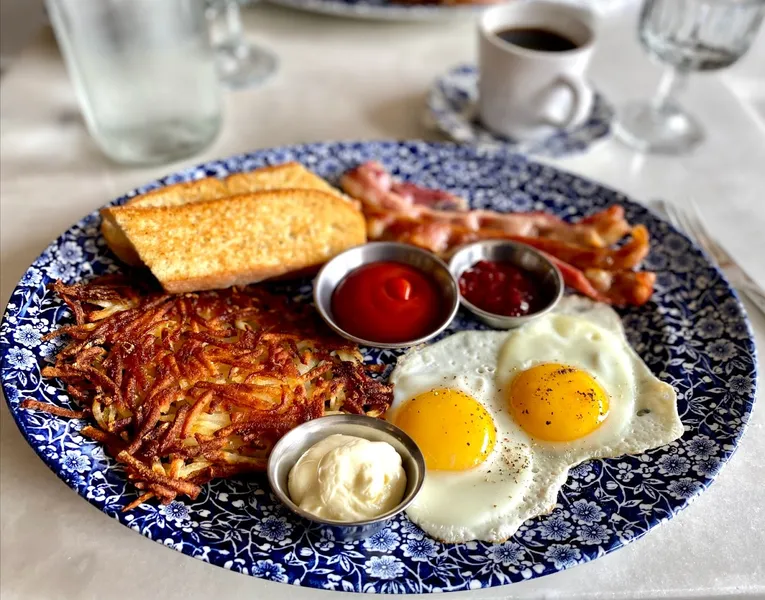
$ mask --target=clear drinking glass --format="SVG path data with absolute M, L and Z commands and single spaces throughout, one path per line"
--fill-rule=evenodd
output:
M 221 122 L 221 103 L 220 92 L 204 9 L 204 0 L 45 0 L 60 48 L 77 92 L 85 121 L 92 136 L 104 152 L 115 161 L 132 164 L 151 164 L 172 161 L 192 155 L 211 143 L 219 131 Z
M 642 44 L 651 56 L 668 67 L 655 96 L 651 102 L 636 102 L 624 107 L 618 116 L 615 131 L 616 135 L 629 145 L 639 150 L 672 153 L 680 153 L 692 149 L 704 139 L 702 126 L 676 103 L 675 96 L 683 88 L 690 71 L 710 71 L 728 67 L 738 60 L 749 48 L 765 15 L 765 0 L 645 0 L 639 20 L 639 36 Z
M 240 6 L 245 0 L 207 0 L 208 18 L 211 24 L 213 44 L 216 53 L 219 75 L 223 83 L 234 89 L 254 86 L 263 82 L 273 74 L 277 67 L 277 59 L 270 51 L 250 42 L 245 37 L 242 23 Z

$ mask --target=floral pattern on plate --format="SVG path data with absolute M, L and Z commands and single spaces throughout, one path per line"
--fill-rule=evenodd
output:
M 419 142 L 346 142 L 275 148 L 206 163 L 141 187 L 114 202 L 171 183 L 247 170 L 295 159 L 331 181 L 363 160 L 378 159 L 398 177 L 432 187 L 442 187 L 469 198 L 473 206 L 509 210 L 547 210 L 569 220 L 615 203 L 624 205 L 629 221 L 647 225 L 653 240 L 647 266 L 658 272 L 656 294 L 646 306 L 620 311 L 631 343 L 657 376 L 675 387 L 686 433 L 680 440 L 641 455 L 589 461 L 572 468 L 552 513 L 527 521 L 511 539 L 501 544 L 474 542 L 446 546 L 428 537 L 403 515 L 368 540 L 346 544 L 315 537 L 301 528 L 271 494 L 264 476 L 215 481 L 195 501 L 180 499 L 165 506 L 148 503 L 124 514 L 120 509 L 136 497 L 136 490 L 126 481 L 123 469 L 95 443 L 79 435 L 84 423 L 18 408 L 27 396 L 71 408 L 74 404 L 57 381 L 41 379 L 41 370 L 61 346 L 61 340 L 43 341 L 42 336 L 72 319 L 68 310 L 45 286 L 57 277 L 70 282 L 119 269 L 99 233 L 98 212 L 88 215 L 51 244 L 28 269 L 11 296 L 0 329 L 0 371 L 8 405 L 23 435 L 46 464 L 65 482 L 96 507 L 142 535 L 194 557 L 231 570 L 274 581 L 333 590 L 402 593 L 453 591 L 500 585 L 538 577 L 602 556 L 637 538 L 686 507 L 709 484 L 734 451 L 753 406 L 756 382 L 755 347 L 743 307 L 722 275 L 688 239 L 647 210 L 611 189 L 501 150 Z M 310 302 L 311 283 L 275 283 L 274 288 Z M 462 310 L 444 335 L 466 329 L 488 328 Z M 366 361 L 393 365 L 399 351 L 365 349 Z
M 481 124 L 477 114 L 478 84 L 478 68 L 471 65 L 462 65 L 453 68 L 435 81 L 428 98 L 428 116 L 435 126 L 455 141 L 473 144 L 489 148 L 501 147 L 521 153 L 550 157 L 557 157 L 584 152 L 595 143 L 609 135 L 611 124 L 614 118 L 614 110 L 601 94 L 596 93 L 592 112 L 585 123 L 569 131 L 561 131 L 549 137 L 534 141 L 517 141 L 494 134 Z

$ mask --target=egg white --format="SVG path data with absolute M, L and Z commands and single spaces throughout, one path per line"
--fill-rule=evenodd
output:
M 418 351 L 412 352 L 401 359 L 391 377 L 394 388 L 394 400 L 386 418 L 395 422 L 397 411 L 410 399 L 422 393 L 439 388 L 455 389 L 468 394 L 487 409 L 496 428 L 496 440 L 494 448 L 485 461 L 472 469 L 464 471 L 444 471 L 428 470 L 421 490 L 407 511 L 408 516 L 434 537 L 446 541 L 483 538 L 489 535 L 507 514 L 517 510 L 532 482 L 532 459 L 529 445 L 513 422 L 509 412 L 501 410 L 495 384 L 495 359 L 506 335 L 500 332 L 483 332 L 477 336 L 465 331 Z M 459 443 L 454 439 L 444 439 L 445 444 Z
M 672 387 L 658 380 L 629 346 L 618 315 L 609 307 L 578 297 L 564 298 L 555 312 L 514 331 L 463 331 L 426 347 L 413 350 L 401 357 L 390 379 L 395 395 L 387 418 L 395 422 L 396 414 L 406 401 L 435 388 L 454 388 L 468 394 L 485 407 L 492 417 L 497 431 L 495 448 L 485 462 L 467 471 L 428 471 L 421 491 L 407 510 L 407 515 L 428 534 L 447 543 L 477 540 L 501 542 L 513 535 L 525 520 L 551 511 L 571 467 L 590 458 L 614 457 L 664 445 L 682 436 L 683 428 L 677 412 L 676 395 Z M 571 442 L 547 442 L 533 438 L 514 421 L 507 407 L 507 389 L 513 377 L 523 370 L 543 362 L 558 362 L 580 368 L 590 373 L 609 395 L 610 407 L 608 418 L 593 433 Z

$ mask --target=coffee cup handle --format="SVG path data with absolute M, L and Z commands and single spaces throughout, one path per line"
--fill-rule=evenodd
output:
M 558 126 L 565 129 L 578 125 L 585 121 L 589 115 L 592 107 L 592 97 L 590 89 L 582 79 L 563 74 L 558 78 L 557 83 L 569 89 L 572 95 L 572 101 L 571 108 L 568 115 L 557 123 Z

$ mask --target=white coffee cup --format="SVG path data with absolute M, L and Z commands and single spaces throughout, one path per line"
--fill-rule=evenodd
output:
M 583 123 L 591 112 L 594 96 L 584 77 L 593 49 L 595 31 L 581 9 L 567 5 L 540 1 L 516 2 L 485 10 L 479 22 L 479 114 L 484 125 L 495 133 L 519 140 L 536 139 L 550 135 L 561 129 L 570 129 Z M 540 29 L 555 33 L 569 40 L 575 45 L 575 49 L 560 51 L 530 49 L 504 41 L 496 33 L 511 29 Z

